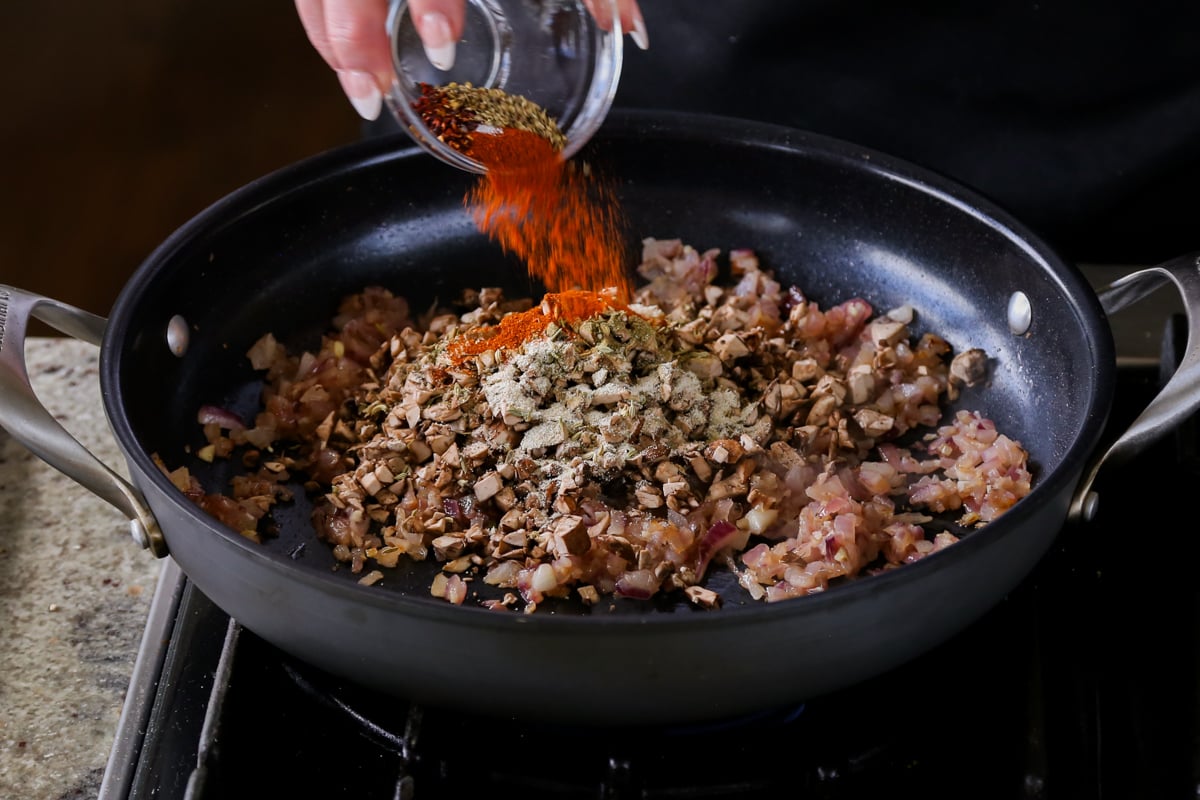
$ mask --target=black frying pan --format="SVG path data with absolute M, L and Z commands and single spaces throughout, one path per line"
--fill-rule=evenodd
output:
M 361 587 L 312 534 L 305 500 L 277 510 L 282 535 L 259 546 L 214 522 L 173 488 L 150 460 L 157 453 L 172 466 L 187 463 L 184 447 L 201 442 L 195 410 L 209 402 L 252 416 L 258 385 L 243 353 L 266 330 L 295 347 L 313 345 L 341 296 L 378 283 L 408 296 L 417 308 L 467 286 L 497 285 L 533 292 L 521 269 L 476 231 L 461 202 L 473 178 L 389 138 L 341 149 L 273 174 L 224 199 L 189 222 L 152 254 L 125 287 L 103 331 L 101 382 L 106 410 L 138 491 L 96 477 L 86 459 L 64 455 L 58 434 L 46 434 L 11 367 L 0 371 L 0 421 L 35 450 L 124 509 L 153 537 L 160 528 L 166 548 L 203 592 L 255 633 L 310 663 L 380 690 L 478 711 L 604 724 L 712 719 L 811 697 L 880 673 L 925 651 L 981 616 L 1032 569 L 1063 526 L 1088 464 L 1094 461 L 1114 384 L 1114 349 L 1102 304 L 1081 276 L 1018 223 L 979 197 L 926 171 L 852 145 L 781 128 L 704 117 L 636 115 L 614 117 L 582 155 L 615 180 L 629 223 L 631 265 L 645 236 L 683 239 L 699 248 L 754 248 L 785 283 L 797 283 L 824 306 L 859 294 L 880 310 L 907 303 L 917 308 L 919 328 L 941 332 L 957 350 L 981 346 L 994 359 L 990 383 L 967 392 L 959 404 L 981 410 L 1031 451 L 1035 490 L 999 521 L 914 564 L 801 599 L 768 605 L 747 601 L 718 569 L 713 577 L 727 601 L 720 611 L 701 611 L 671 599 L 655 604 L 624 600 L 590 609 L 565 603 L 527 615 L 451 606 L 428 595 L 433 563 L 403 566 L 374 587 Z M 19 340 L 29 311 L 84 338 L 97 339 L 104 320 L 8 289 L 9 338 Z M 1029 299 L 1033 322 L 1022 335 L 1010 331 L 1008 307 L 1016 291 Z M 166 333 L 175 315 L 185 319 L 190 341 L 182 358 L 172 353 Z M 232 466 L 219 464 L 202 475 L 210 491 L 222 491 Z M 1145 438 L 1181 415 L 1151 419 Z

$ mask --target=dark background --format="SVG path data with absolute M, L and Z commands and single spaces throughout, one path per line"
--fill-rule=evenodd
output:
M 143 259 L 178 226 L 230 191 L 274 169 L 359 137 L 360 123 L 331 72 L 308 44 L 291 0 L 122 0 L 118 2 L 57 1 L 0 3 L 0 70 L 4 104 L 0 125 L 0 282 L 32 290 L 106 316 L 119 291 Z
M 708 111 L 780 123 L 845 139 L 923 165 L 971 187 L 1015 215 L 1072 262 L 1150 263 L 1200 248 L 1194 187 L 1200 185 L 1200 52 L 1193 35 L 1200 27 L 1200 4 L 1157 0 L 1049 0 L 968 4 L 931 0 L 902 8 L 888 0 L 704 3 L 691 0 L 655 0 L 643 4 L 652 45 L 646 54 L 628 44 L 617 105 Z M 0 64 L 4 109 L 0 117 L 0 280 L 106 315 L 120 289 L 144 258 L 176 228 L 226 194 L 265 173 L 360 137 L 363 128 L 332 74 L 308 44 L 291 0 L 123 0 L 119 3 L 63 0 L 57 3 L 0 2 Z

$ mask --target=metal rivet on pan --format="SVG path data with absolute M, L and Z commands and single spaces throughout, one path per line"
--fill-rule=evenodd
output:
M 1030 302 L 1027 296 L 1021 291 L 1016 291 L 1010 297 L 1007 309 L 1007 321 L 1011 332 L 1015 335 L 1022 335 L 1027 332 L 1031 325 L 1032 319 L 1032 311 Z
M 169 320 L 166 331 L 166 337 L 169 349 L 176 357 L 182 357 L 188 348 L 189 334 L 187 323 L 181 315 L 175 315 Z
M 1082 503 L 1081 514 L 1083 521 L 1090 521 L 1094 519 L 1098 510 L 1100 499 L 1096 491 L 1089 491 L 1085 496 Z

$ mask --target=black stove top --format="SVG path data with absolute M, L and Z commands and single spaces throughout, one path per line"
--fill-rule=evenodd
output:
M 626 728 L 595 730 L 476 717 L 373 694 L 291 659 L 232 621 L 173 568 L 166 569 L 143 656 L 101 798 L 231 798 L 235 797 L 416 798 L 476 795 L 585 798 L 850 797 L 904 795 L 928 798 L 1195 797 L 1200 789 L 1200 586 L 1187 557 L 1192 531 L 1177 503 L 1200 482 L 1196 420 L 1123 468 L 1107 470 L 1101 476 L 1102 507 L 1094 523 L 1063 530 L 1052 550 L 1022 584 L 977 623 L 929 653 L 874 680 L 798 705 L 704 725 L 639 727 L 633 708 Z M 1116 332 L 1123 357 L 1109 436 L 1122 432 L 1157 389 L 1161 369 L 1136 334 Z M 1173 324 L 1165 337 L 1167 362 L 1182 332 Z M 1136 337 L 1136 354 L 1120 343 Z

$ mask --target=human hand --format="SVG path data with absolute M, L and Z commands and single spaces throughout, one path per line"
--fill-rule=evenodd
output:
M 386 26 L 388 7 L 387 0 L 294 0 L 301 22 L 312 45 L 337 75 L 344 92 L 357 112 L 366 120 L 375 120 L 381 112 L 383 94 L 395 78 Z M 466 0 L 409 0 L 410 12 L 430 62 L 439 69 L 448 70 L 454 65 L 456 43 L 462 35 Z M 648 48 L 648 38 L 644 22 L 636 0 L 616 0 L 622 27 L 641 50 Z M 611 29 L 612 21 L 608 6 L 593 0 L 582 0 L 602 29 Z

